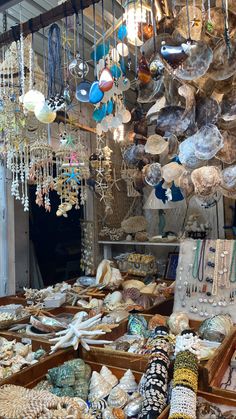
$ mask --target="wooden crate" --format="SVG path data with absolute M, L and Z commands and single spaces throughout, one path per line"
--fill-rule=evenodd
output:
M 138 371 L 145 372 L 147 367 L 149 356 L 137 354 L 105 348 L 102 346 L 91 346 L 91 350 L 88 352 L 81 347 L 80 348 L 81 357 L 92 362 L 105 362 L 108 357 L 111 365 L 118 366 L 122 361 L 122 365 L 126 368 L 133 368 Z M 218 367 L 216 367 L 216 361 L 220 355 L 222 358 L 222 352 L 224 352 L 232 338 L 232 334 L 236 331 L 233 329 L 232 333 L 228 336 L 216 350 L 212 358 L 206 361 L 201 361 L 199 368 L 199 388 L 204 391 L 209 390 L 209 384 L 213 375 Z M 116 340 L 127 332 L 128 320 L 122 322 L 116 330 L 116 338 L 112 340 Z M 194 320 L 190 320 L 190 328 L 197 331 L 202 321 Z M 148 323 L 152 316 L 148 314 L 142 314 Z
M 24 368 L 18 372 L 3 380 L 0 380 L 0 385 L 7 384 L 9 384 L 24 385 L 25 379 L 25 377 L 27 377 L 31 375 L 31 370 L 36 367 L 40 369 L 40 365 L 49 358 L 50 358 L 50 355 L 46 355 L 46 356 L 41 359 L 34 365 L 28 366 Z M 10 332 L 2 334 L 0 330 L 0 337 L 3 337 L 9 340 L 16 340 L 17 342 L 29 343 L 32 345 L 32 349 L 33 351 L 37 351 L 39 349 L 43 349 L 49 354 L 50 346 L 47 342 L 47 344 L 36 340 L 28 339 L 27 342 L 23 341 L 25 339 L 18 335 L 19 336 L 12 335 Z
M 79 348 L 81 356 L 84 359 L 93 362 L 106 362 L 106 359 L 109 359 L 110 365 L 119 366 L 121 362 L 125 368 L 134 369 L 141 372 L 145 372 L 146 370 L 149 358 L 149 355 L 143 355 L 122 351 L 105 348 L 100 345 L 96 347 L 92 345 L 90 347 L 90 351 L 86 351 L 81 347 Z M 113 331 L 116 336 L 112 339 L 115 340 L 127 333 L 128 320 L 125 320 Z M 190 327 L 196 330 L 199 326 L 201 322 L 200 321 L 190 320 Z M 144 316 L 148 323 L 152 317 L 152 315 L 148 314 L 140 314 Z M 106 336 L 110 341 L 111 339 L 110 335 Z
M 236 407 L 236 400 L 234 399 L 233 399 L 222 397 L 218 395 L 213 394 L 201 391 L 198 391 L 197 395 L 199 396 L 197 397 L 201 397 L 210 402 L 218 405 L 224 405 L 229 406 L 229 410 Z M 170 407 L 169 405 L 163 412 L 161 416 L 162 419 L 168 419 L 169 415 Z
M 231 334 L 226 338 L 218 349 L 215 355 L 209 362 L 210 371 L 208 376 L 210 381 L 209 387 L 211 392 L 217 395 L 222 397 L 236 400 L 236 391 L 227 390 L 220 388 L 220 385 L 227 368 L 229 367 L 231 359 L 233 355 L 236 348 L 236 326 Z
M 25 371 L 24 378 L 25 381 L 22 385 L 22 380 L 18 380 L 17 386 L 18 384 L 27 388 L 34 388 L 38 383 L 44 379 L 48 370 L 63 364 L 65 362 L 78 357 L 78 353 L 70 349 L 66 351 L 61 351 L 54 354 L 42 361 L 40 365 L 36 365 L 31 367 L 31 371 Z M 125 368 L 109 365 L 109 359 L 107 363 L 86 361 L 86 363 L 90 365 L 92 370 L 99 372 L 104 364 L 106 365 L 119 380 L 123 376 L 127 369 Z M 132 370 L 134 375 L 137 382 L 139 382 L 141 378 L 142 374 L 138 371 Z M 166 408 L 161 415 L 156 419 L 164 419 L 166 416 Z

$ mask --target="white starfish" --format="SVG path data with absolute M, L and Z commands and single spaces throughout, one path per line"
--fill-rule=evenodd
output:
M 87 320 L 83 321 L 84 317 L 88 314 L 85 312 L 80 312 L 75 315 L 73 320 L 67 329 L 60 331 L 56 333 L 56 337 L 49 341 L 56 344 L 51 347 L 51 352 L 54 352 L 60 348 L 67 348 L 73 346 L 76 351 L 80 343 L 86 350 L 90 350 L 89 344 L 102 344 L 111 343 L 110 341 L 102 340 L 97 340 L 96 336 L 105 334 L 106 332 L 103 330 L 88 330 L 92 327 L 96 325 L 100 322 L 102 314 L 101 313 Z

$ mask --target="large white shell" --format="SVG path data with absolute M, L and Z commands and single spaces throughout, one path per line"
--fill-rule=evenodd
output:
M 112 389 L 109 395 L 108 400 L 108 405 L 111 407 L 121 407 L 121 408 L 127 403 L 128 399 L 128 395 L 123 389 L 116 386 L 116 387 Z
M 132 393 L 136 391 L 138 387 L 133 374 L 131 370 L 129 369 L 128 369 L 120 380 L 118 387 L 122 389 L 128 393 Z
M 106 285 L 110 282 L 111 278 L 111 270 L 110 261 L 105 259 L 98 265 L 96 277 L 96 284 L 103 285 L 105 286 Z
M 90 382 L 89 393 L 89 398 L 90 400 L 94 400 L 103 398 L 107 397 L 110 392 L 112 388 L 111 384 L 106 381 L 98 372 L 94 371 L 93 371 Z
M 100 374 L 112 387 L 114 387 L 118 384 L 118 380 L 116 376 L 111 372 L 111 370 L 104 365 L 103 365 L 101 369 Z
M 114 291 L 114 292 L 110 294 L 110 293 L 105 297 L 104 301 L 104 305 L 110 304 L 108 305 L 114 305 L 121 302 L 122 300 L 122 293 L 119 291 Z

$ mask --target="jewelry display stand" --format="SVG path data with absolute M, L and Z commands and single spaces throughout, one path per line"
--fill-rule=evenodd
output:
M 235 240 L 199 240 L 185 239 L 180 246 L 180 253 L 175 286 L 174 308 L 173 312 L 184 312 L 188 314 L 189 318 L 196 320 L 201 320 L 219 314 L 227 314 L 231 315 L 233 322 L 236 323 L 236 245 Z

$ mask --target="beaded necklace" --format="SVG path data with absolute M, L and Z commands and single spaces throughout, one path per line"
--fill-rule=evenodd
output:
M 233 246 L 231 260 L 230 266 L 229 279 L 231 283 L 232 283 L 236 282 L 236 241 L 235 239 Z M 232 276 L 233 274 L 233 278 Z
M 201 240 L 198 240 L 197 245 L 194 262 L 192 274 L 193 278 L 198 278 L 198 282 L 202 282 L 204 278 L 205 252 L 206 242 L 204 239 L 201 243 Z

